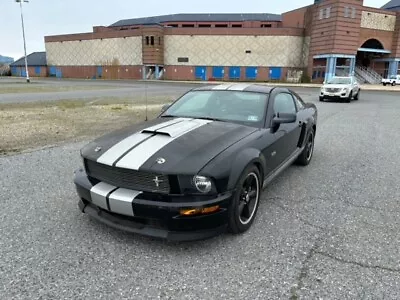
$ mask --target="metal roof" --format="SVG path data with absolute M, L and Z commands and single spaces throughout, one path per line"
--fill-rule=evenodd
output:
M 27 56 L 27 60 L 28 66 L 46 66 L 47 64 L 46 52 L 33 52 Z M 23 57 L 9 65 L 12 66 L 25 66 L 25 57 Z
M 212 13 L 208 14 L 174 14 L 157 16 L 140 18 L 130 19 L 121 20 L 117 22 L 110 25 L 109 27 L 118 26 L 145 25 L 148 24 L 158 24 L 168 22 L 231 22 L 254 21 L 281 21 L 281 15 L 276 14 L 258 13 Z
M 380 8 L 383 8 L 381 9 L 394 10 L 400 10 L 400 0 L 394 0 L 390 1 Z

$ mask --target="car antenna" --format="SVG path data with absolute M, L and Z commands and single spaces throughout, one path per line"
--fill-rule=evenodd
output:
M 145 82 L 145 121 L 148 121 L 148 105 L 147 101 L 148 103 L 147 90 L 147 75 L 146 73 Z

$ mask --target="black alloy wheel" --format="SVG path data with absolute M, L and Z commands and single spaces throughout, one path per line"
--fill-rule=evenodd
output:
M 244 171 L 237 185 L 235 195 L 230 209 L 229 220 L 229 231 L 236 234 L 245 232 L 250 228 L 255 218 L 259 204 L 261 192 L 261 187 L 262 185 L 258 168 L 254 164 Z
M 311 161 L 314 151 L 314 141 L 315 133 L 313 129 L 311 129 L 307 136 L 305 146 L 302 152 L 299 156 L 296 161 L 296 163 L 304 166 L 308 165 Z

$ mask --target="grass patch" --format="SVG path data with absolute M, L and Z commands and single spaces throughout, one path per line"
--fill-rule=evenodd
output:
M 55 101 L 0 104 L 0 155 L 6 155 L 18 153 L 29 149 L 43 147 L 60 143 L 87 140 L 126 126 L 145 120 L 146 102 L 144 98 L 114 98 L 79 99 Z M 148 102 L 148 119 L 156 117 L 159 113 L 163 104 L 171 102 L 171 98 L 166 97 L 154 98 Z

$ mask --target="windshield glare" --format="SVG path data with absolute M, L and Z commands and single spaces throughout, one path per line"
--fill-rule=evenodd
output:
M 335 77 L 331 79 L 326 83 L 331 84 L 351 84 L 351 79 L 349 78 L 341 78 Z
M 210 118 L 223 121 L 227 121 L 241 123 L 246 125 L 258 127 L 263 125 L 262 123 L 266 109 L 267 95 L 262 93 L 258 93 L 237 91 L 208 91 L 191 91 L 185 94 L 165 111 L 161 116 L 187 117 L 198 118 Z

